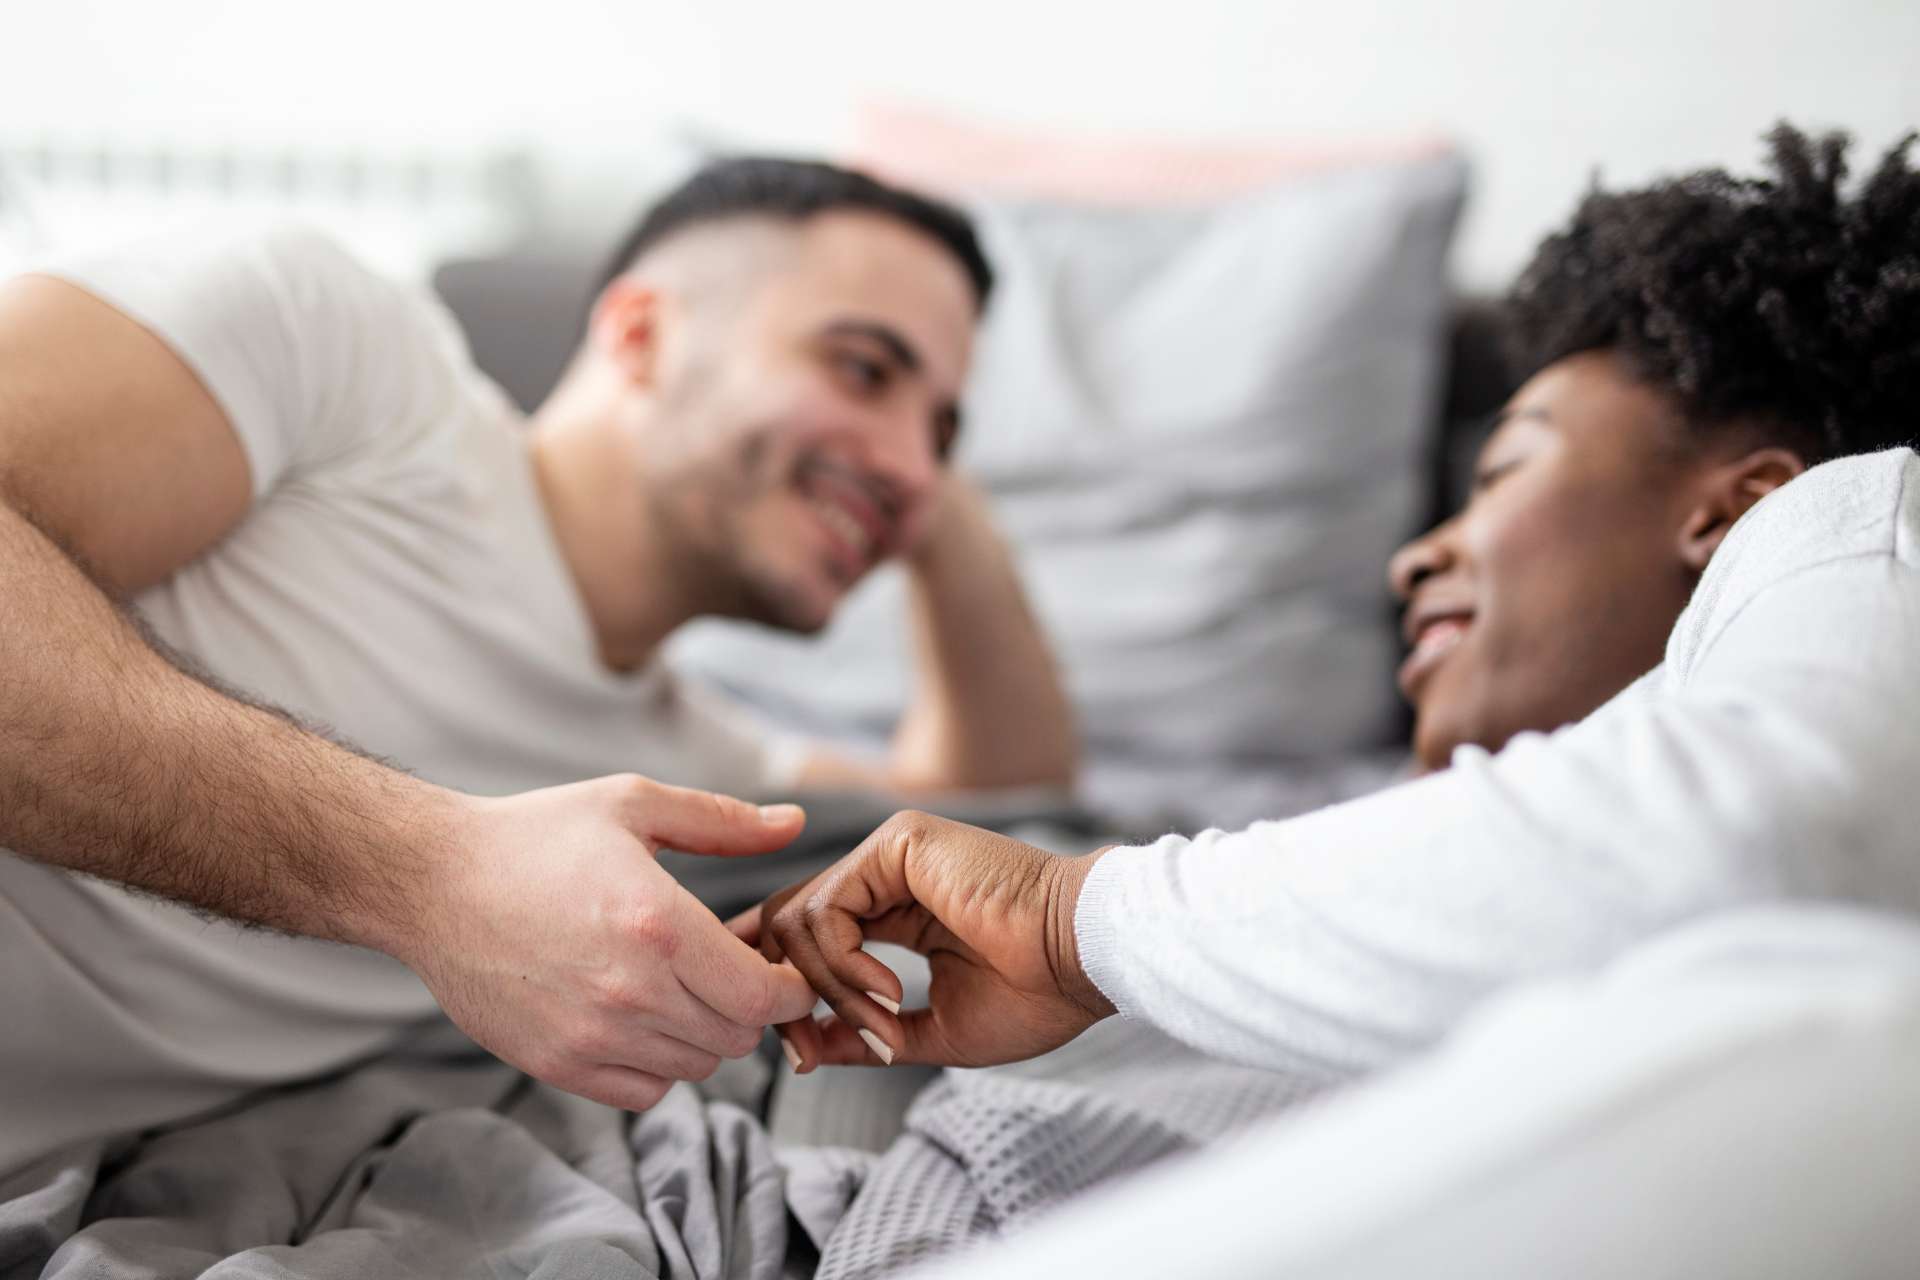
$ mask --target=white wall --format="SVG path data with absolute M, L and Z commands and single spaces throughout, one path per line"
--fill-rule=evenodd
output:
M 528 143 L 565 175 L 615 173 L 665 126 L 690 125 L 736 140 L 814 149 L 843 139 L 852 104 L 866 94 L 902 94 L 1011 122 L 1218 137 L 1368 135 L 1437 128 L 1461 137 L 1476 158 L 1479 182 L 1459 261 L 1464 280 L 1496 285 L 1568 207 L 1596 164 L 1614 182 L 1705 163 L 1752 164 L 1759 134 L 1777 117 L 1849 127 L 1874 151 L 1920 122 L 1920 0 L 1611 0 L 1322 1 L 1166 0 L 1152 4 L 979 0 L 932 5 L 903 0 L 660 3 L 647 0 L 524 0 L 509 6 L 370 0 L 291 4 L 226 0 L 0 0 L 0 141 L 114 136 L 446 148 Z

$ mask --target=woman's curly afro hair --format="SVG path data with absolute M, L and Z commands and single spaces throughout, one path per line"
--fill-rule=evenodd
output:
M 1630 376 L 1670 396 L 1692 428 L 1709 431 L 1747 424 L 1810 462 L 1907 443 L 1920 436 L 1920 178 L 1907 159 L 1916 133 L 1896 144 L 1853 195 L 1843 194 L 1849 138 L 1840 133 L 1811 137 L 1783 123 L 1768 134 L 1770 177 L 1742 178 L 1709 169 L 1627 192 L 1590 191 L 1565 229 L 1546 239 L 1505 303 L 1509 347 L 1523 378 L 1569 355 L 1604 349 L 1620 359 Z

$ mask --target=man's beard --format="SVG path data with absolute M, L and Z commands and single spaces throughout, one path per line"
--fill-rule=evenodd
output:
M 791 574 L 759 559 L 742 517 L 763 500 L 798 493 L 791 470 L 770 468 L 767 435 L 757 434 L 745 441 L 726 483 L 707 484 L 685 479 L 670 491 L 654 493 L 655 519 L 675 549 L 680 586 L 700 615 L 731 618 L 797 634 L 814 635 L 825 628 L 834 610 L 820 610 Z
M 833 609 L 819 611 L 790 583 L 772 570 L 763 569 L 757 572 L 749 563 L 740 574 L 741 610 L 731 616 L 775 629 L 802 635 L 818 634 L 830 623 Z

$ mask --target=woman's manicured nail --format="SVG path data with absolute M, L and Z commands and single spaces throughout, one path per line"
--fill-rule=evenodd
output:
M 885 1065 L 891 1065 L 893 1058 L 893 1052 L 882 1039 L 870 1030 L 862 1028 L 858 1030 L 859 1035 Z
M 797 1073 L 800 1069 L 802 1064 L 801 1056 L 795 1047 L 784 1034 L 778 1034 L 783 1053 L 792 1069 Z
M 895 1015 L 899 1014 L 901 1007 L 900 1003 L 878 992 L 868 991 L 864 993 L 872 1000 L 890 1013 Z

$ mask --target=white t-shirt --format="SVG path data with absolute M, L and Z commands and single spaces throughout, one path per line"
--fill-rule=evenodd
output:
M 1586 970 L 1679 923 L 1741 905 L 1840 902 L 1920 916 L 1920 456 L 1902 449 L 1817 466 L 1756 504 L 1730 531 L 1670 636 L 1664 663 L 1583 721 L 1549 735 L 1521 734 L 1498 754 L 1462 747 L 1447 771 L 1303 817 L 1109 853 L 1092 871 L 1077 903 L 1076 930 L 1086 971 L 1118 1008 L 1208 1052 L 1260 1065 L 1341 1078 L 1391 1065 L 1436 1042 L 1480 999 L 1512 982 Z
M 506 794 L 621 771 L 747 796 L 776 793 L 793 782 L 803 748 L 755 727 L 714 694 L 679 681 L 660 666 L 627 677 L 605 670 L 537 492 L 520 414 L 471 363 L 452 318 L 431 298 L 370 273 L 322 237 L 286 230 L 242 240 L 172 241 L 48 271 L 93 293 L 159 335 L 199 376 L 229 417 L 250 464 L 255 503 L 245 520 L 212 550 L 136 600 L 157 635 L 227 683 L 314 721 L 432 781 L 478 794 Z M 0 1172 L 62 1140 L 182 1116 L 256 1085 L 327 1069 L 378 1048 L 402 1022 L 433 1014 L 436 1005 L 410 970 L 372 951 L 248 931 L 95 881 L 0 855 Z

